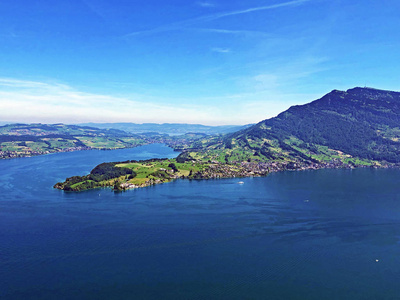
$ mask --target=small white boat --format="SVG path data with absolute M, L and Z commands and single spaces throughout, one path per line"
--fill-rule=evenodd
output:
M 244 182 L 242 181 L 240 181 L 236 184 L 244 184 Z

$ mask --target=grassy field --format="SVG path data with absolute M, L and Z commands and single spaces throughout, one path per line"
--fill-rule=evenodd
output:
M 63 183 L 57 183 L 54 187 L 70 191 L 80 191 L 94 188 L 105 187 L 113 187 L 117 190 L 122 190 L 127 188 L 142 187 L 154 184 L 168 182 L 177 178 L 188 177 L 194 176 L 197 172 L 201 172 L 209 167 L 209 164 L 201 162 L 188 161 L 184 162 L 177 162 L 176 159 L 166 159 L 162 160 L 148 160 L 146 161 L 121 163 L 115 164 L 102 174 L 102 176 L 107 176 L 107 172 L 112 172 L 117 169 L 124 172 L 126 174 L 104 180 L 95 181 L 91 175 L 96 168 L 89 175 L 83 176 L 76 176 L 69 178 Z
M 139 185 L 144 183 L 150 179 L 168 181 L 173 178 L 185 176 L 189 176 L 190 172 L 195 173 L 203 170 L 208 167 L 208 164 L 198 163 L 200 162 L 193 163 L 191 162 L 179 163 L 174 159 L 165 159 L 167 160 L 153 161 L 141 162 L 121 164 L 117 164 L 116 167 L 126 168 L 130 168 L 136 173 L 136 177 L 127 181 L 127 182 L 132 184 Z M 174 170 L 171 166 L 171 164 L 175 165 Z

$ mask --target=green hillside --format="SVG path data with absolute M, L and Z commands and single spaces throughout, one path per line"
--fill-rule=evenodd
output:
M 292 161 L 308 163 L 336 161 L 358 165 L 361 164 L 400 163 L 400 93 L 366 88 L 355 88 L 347 91 L 340 91 L 334 90 L 320 99 L 304 105 L 294 106 L 274 118 L 268 119 L 246 129 L 218 138 L 211 139 L 193 144 L 192 151 L 197 152 L 205 159 L 224 161 Z
M 129 134 L 123 131 L 114 129 L 100 129 L 92 127 L 60 124 L 42 124 L 15 124 L 0 126 L 0 158 L 11 158 L 36 155 L 65 151 L 69 151 L 93 149 L 116 149 L 136 146 L 148 143 L 147 139 L 134 134 Z

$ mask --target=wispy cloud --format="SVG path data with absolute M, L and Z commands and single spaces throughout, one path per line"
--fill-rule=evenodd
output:
M 228 48 L 221 48 L 215 47 L 211 49 L 211 51 L 219 53 L 229 53 L 232 51 Z
M 253 84 L 250 83 L 250 89 L 254 86 L 271 86 L 276 87 L 291 84 L 296 80 L 308 78 L 321 72 L 329 70 L 327 64 L 330 60 L 326 57 L 307 55 L 300 55 L 284 61 L 279 59 L 275 61 L 270 61 L 271 64 L 261 68 L 256 75 L 249 78 L 249 82 L 253 82 Z
M 28 81 L 6 78 L 0 78 L 0 119 L 6 121 L 78 122 L 83 121 L 106 121 L 115 122 L 119 120 L 129 122 L 146 122 L 150 120 L 169 121 L 178 120 L 182 122 L 188 121 L 192 118 L 196 118 L 197 111 L 195 107 L 172 107 L 168 105 L 159 104 L 150 100 L 151 97 L 138 95 L 134 99 L 89 93 L 78 91 L 67 85 L 41 82 Z M 208 109 L 203 108 L 203 111 L 198 111 L 198 119 L 207 118 Z
M 254 89 L 257 90 L 270 90 L 278 87 L 279 85 L 279 80 L 280 78 L 275 74 L 262 73 L 255 76 L 251 79 L 254 81 Z
M 39 88 L 49 90 L 57 89 L 62 89 L 67 90 L 68 86 L 61 84 L 58 83 L 52 84 L 41 82 L 25 80 L 21 80 L 10 78 L 0 78 L 0 87 L 5 88 L 14 88 L 31 89 L 29 88 L 35 89 Z
M 196 123 L 212 125 L 237 124 L 244 124 L 253 123 L 276 115 L 293 104 L 303 103 L 316 98 L 310 95 L 284 93 L 271 89 L 260 89 L 246 93 L 194 99 L 182 99 L 175 105 L 171 99 L 162 99 L 146 95 L 134 95 L 127 97 L 119 97 L 90 93 L 79 91 L 70 86 L 63 84 L 20 80 L 9 78 L 0 78 L 0 121 L 7 122 L 77 123 L 82 122 L 133 122 L 137 123 L 152 122 L 161 123 L 165 122 L 174 123 Z M 262 85 L 268 85 L 280 79 L 261 74 L 252 79 Z M 181 104 L 183 103 L 198 103 L 196 104 Z
M 267 10 L 269 10 L 283 7 L 299 5 L 300 4 L 311 1 L 312 0 L 293 0 L 295 1 L 291 1 L 277 4 L 273 5 L 261 6 L 249 8 L 247 9 L 228 12 L 211 15 L 207 17 L 203 17 L 202 19 L 206 21 L 209 21 L 235 15 L 246 14 L 258 11 Z
M 295 1 L 290 1 L 276 4 L 272 5 L 252 7 L 247 9 L 225 12 L 204 16 L 182 21 L 169 24 L 155 28 L 147 30 L 132 32 L 123 37 L 128 37 L 145 34 L 151 34 L 170 31 L 184 29 L 191 26 L 198 24 L 215 20 L 231 16 L 253 13 L 259 11 L 276 9 L 284 7 L 296 6 L 313 0 L 293 0 Z
M 70 86 L 64 84 L 29 81 L 7 78 L 0 78 L 0 120 L 4 122 L 32 122 L 53 123 L 62 122 L 67 123 L 92 122 L 130 122 L 141 123 L 146 122 L 197 123 L 214 125 L 250 123 L 268 116 L 267 112 L 263 113 L 258 110 L 253 112 L 248 109 L 245 115 L 242 108 L 247 102 L 238 101 L 235 105 L 221 105 L 221 103 L 228 103 L 232 100 L 231 96 L 217 97 L 213 99 L 180 99 L 179 104 L 172 104 L 171 99 L 162 99 L 144 95 L 138 95 L 127 97 L 119 97 L 90 93 L 79 91 Z M 190 102 L 199 104 L 181 104 Z
M 203 2 L 197 2 L 197 5 L 203 7 L 209 8 L 210 7 L 215 7 L 215 4 L 210 2 L 206 2 L 202 1 Z
M 251 37 L 261 37 L 259 36 L 266 37 L 271 37 L 271 35 L 265 32 L 260 31 L 248 30 L 230 30 L 226 29 L 206 28 L 194 28 L 191 30 L 196 30 L 202 32 L 208 32 L 220 34 L 237 35 L 239 35 Z

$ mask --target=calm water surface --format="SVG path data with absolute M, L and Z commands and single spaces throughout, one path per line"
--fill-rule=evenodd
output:
M 70 176 L 87 174 L 94 166 L 102 162 L 159 157 L 174 157 L 178 154 L 164 145 L 150 145 L 137 148 L 112 151 L 86 151 L 0 161 L 0 298 L 9 299 L 399 299 L 400 259 L 400 171 L 363 169 L 353 170 L 328 170 L 276 173 L 264 178 L 229 179 L 201 181 L 178 180 L 171 183 L 116 194 L 107 188 L 80 193 L 66 193 L 52 188 L 53 184 Z

